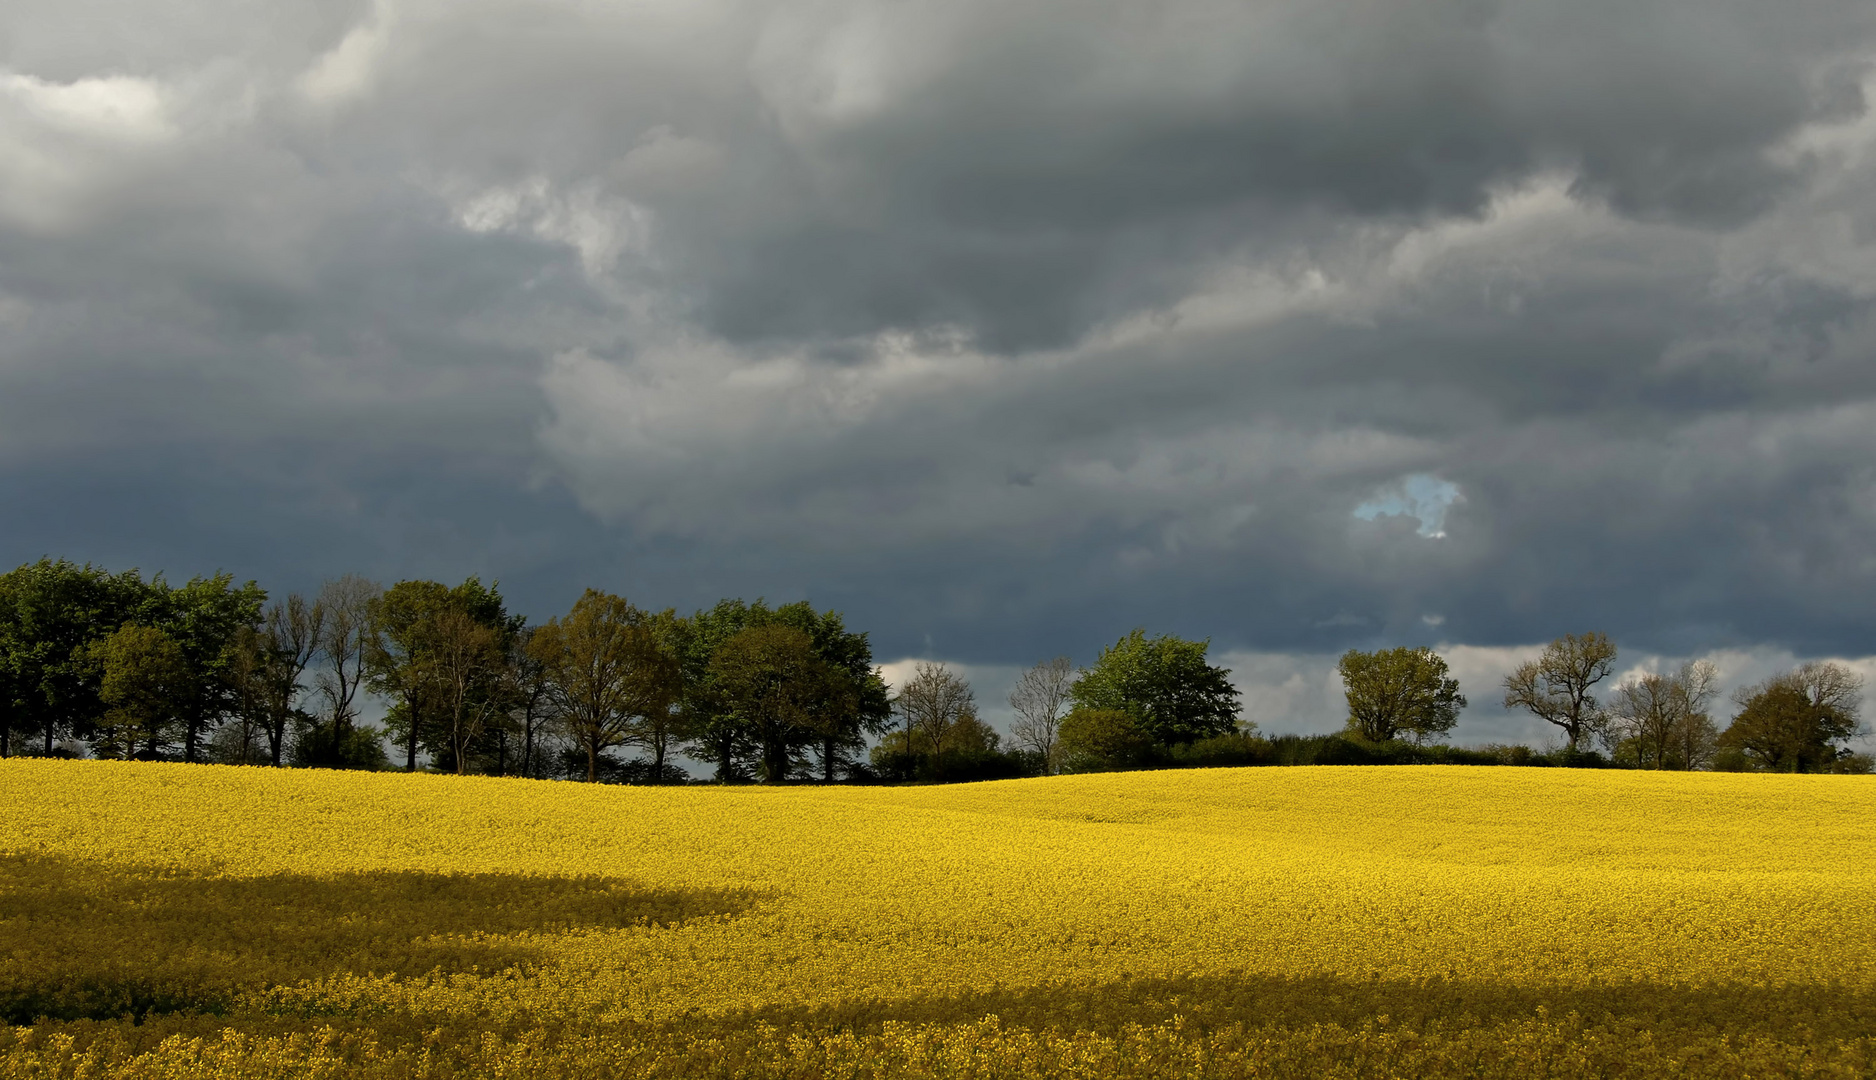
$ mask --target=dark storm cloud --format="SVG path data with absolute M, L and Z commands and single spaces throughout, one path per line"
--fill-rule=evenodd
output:
M 1867 110 L 1876 15 L 1866 2 L 1079 3 L 326 3 L 133 5 L 25 0 L 0 17 L 0 546 L 17 561 L 48 551 L 195 572 L 223 565 L 292 587 L 338 572 L 499 576 L 536 616 L 590 583 L 685 607 L 727 595 L 811 596 L 873 631 L 884 655 L 934 653 L 994 667 L 1093 648 L 1142 623 L 1241 649 L 1277 713 L 1316 696 L 1324 658 L 1354 643 L 1467 644 L 1484 679 L 1510 648 L 1593 625 L 1661 655 L 1876 653 L 1876 322 L 1876 127 Z

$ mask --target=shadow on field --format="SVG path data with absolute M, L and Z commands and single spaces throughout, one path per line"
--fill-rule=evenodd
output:
M 754 889 L 666 889 L 595 876 L 554 878 L 492 873 L 448 875 L 388 871 L 230 878 L 45 856 L 0 854 L 0 1021 L 25 1025 L 37 1019 L 144 1017 L 154 1013 L 222 1011 L 241 992 L 339 974 L 411 976 L 524 969 L 539 960 L 539 950 L 527 935 L 590 927 L 670 926 L 701 918 L 742 913 L 764 897 Z

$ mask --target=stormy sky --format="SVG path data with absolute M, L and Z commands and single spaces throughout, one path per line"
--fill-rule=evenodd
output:
M 930 656 L 968 666 L 990 706 L 1018 667 L 1060 653 L 1084 662 L 1133 626 L 1213 639 L 1266 730 L 1327 730 L 1341 723 L 1328 669 L 1342 648 L 1425 643 L 1446 649 L 1473 700 L 1460 740 L 1543 735 L 1491 706 L 1503 668 L 1565 631 L 1605 630 L 1630 667 L 1712 655 L 1735 683 L 1805 657 L 1842 657 L 1876 673 L 1876 468 L 1876 10 L 1865 0 L 1166 0 L 767 0 L 276 0 L 12 0 L 0 9 L 0 562 L 56 555 L 184 576 L 226 568 L 282 593 L 337 575 L 497 579 L 517 610 L 545 619 L 593 584 L 653 607 L 695 608 L 725 596 L 810 599 L 871 633 L 881 660 Z

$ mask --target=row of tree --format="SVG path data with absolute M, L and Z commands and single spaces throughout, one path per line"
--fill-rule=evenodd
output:
M 1208 662 L 1208 643 L 1134 630 L 1083 669 L 1060 657 L 1025 671 L 1010 696 L 1012 746 L 979 718 L 970 684 L 944 664 L 920 662 L 895 697 L 875 666 L 866 634 L 847 630 L 838 612 L 728 600 L 688 615 L 642 610 L 620 597 L 589 589 L 566 614 L 537 627 L 508 612 L 498 589 L 473 577 L 454 587 L 419 579 L 384 587 L 352 575 L 277 601 L 225 574 L 171 584 L 45 558 L 0 576 L 0 755 L 82 741 L 96 757 L 385 768 L 387 740 L 406 769 L 658 781 L 685 779 L 677 753 L 712 763 L 718 781 L 863 778 L 945 780 L 1135 767 L 1213 757 L 1263 759 L 1215 742 L 1255 738 L 1226 670 Z M 1866 768 L 1845 744 L 1860 736 L 1861 679 L 1839 664 L 1812 663 L 1737 692 L 1738 712 L 1723 732 L 1710 716 L 1718 674 L 1706 661 L 1620 680 L 1602 703 L 1593 692 L 1615 673 L 1616 648 L 1602 633 L 1564 636 L 1504 679 L 1504 707 L 1526 710 L 1560 729 L 1564 754 L 1653 769 L 1744 768 L 1810 771 Z M 1348 737 L 1374 747 L 1403 739 L 1418 747 L 1451 731 L 1466 701 L 1442 656 L 1423 647 L 1342 655 Z M 364 694 L 388 704 L 382 728 L 359 722 Z
M 1839 663 L 1814 661 L 1735 691 L 1736 714 L 1722 731 L 1709 712 L 1718 694 L 1718 672 L 1710 662 L 1698 659 L 1670 672 L 1636 673 L 1611 686 L 1606 702 L 1598 700 L 1593 690 L 1614 674 L 1617 649 L 1604 634 L 1590 633 L 1559 638 L 1504 678 L 1502 703 L 1506 709 L 1523 709 L 1559 729 L 1565 755 L 1605 752 L 1614 763 L 1638 768 L 1797 771 L 1869 771 L 1869 757 L 1853 753 L 1847 744 L 1866 734 L 1860 715 L 1863 679 Z M 1367 653 L 1351 650 L 1339 660 L 1349 708 L 1348 731 L 1372 743 L 1405 738 L 1419 743 L 1450 731 L 1466 701 L 1443 658 L 1427 648 L 1400 648 Z
M 891 727 L 893 710 L 864 633 L 848 632 L 837 612 L 818 612 L 805 602 L 776 607 L 730 599 L 691 615 L 645 611 L 614 595 L 588 590 L 566 614 L 537 627 L 508 612 L 499 591 L 474 577 L 456 586 L 414 579 L 385 588 L 353 575 L 329 582 L 314 596 L 290 595 L 271 604 L 254 582 L 238 585 L 226 574 L 172 586 L 164 580 L 44 558 L 0 577 L 0 756 L 30 748 L 48 756 L 73 739 L 100 757 L 384 768 L 388 739 L 406 767 L 543 776 L 576 771 L 591 780 L 623 774 L 659 781 L 686 775 L 670 759 L 682 750 L 714 763 L 719 779 L 786 780 L 812 770 L 828 781 L 864 768 L 869 740 Z M 389 704 L 382 728 L 359 722 L 366 693 Z M 642 757 L 626 764 L 612 755 L 618 748 L 637 748 Z

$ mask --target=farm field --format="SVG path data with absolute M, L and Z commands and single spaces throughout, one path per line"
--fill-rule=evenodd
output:
M 1241 769 L 1096 775 L 926 788 L 626 788 L 510 780 L 126 763 L 0 760 L 0 1077 L 1331 1076 L 1876 1076 L 1876 782 L 1873 778 L 1435 767 Z

